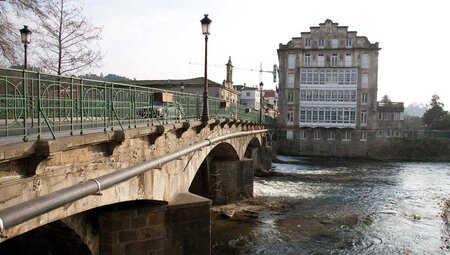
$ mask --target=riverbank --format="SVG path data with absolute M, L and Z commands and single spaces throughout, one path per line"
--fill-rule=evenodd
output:
M 450 248 L 450 199 L 445 199 L 447 200 L 443 200 L 441 205 L 442 211 L 441 216 L 444 223 L 442 229 L 443 227 L 442 233 L 443 231 L 443 243 L 444 243 L 442 247 L 443 250 L 449 250 Z

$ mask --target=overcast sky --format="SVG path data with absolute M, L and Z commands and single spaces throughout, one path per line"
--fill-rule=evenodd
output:
M 366 36 L 371 43 L 379 42 L 382 49 L 379 54 L 378 99 L 387 93 L 393 101 L 403 101 L 407 105 L 413 102 L 428 103 L 434 93 L 439 95 L 447 110 L 450 109 L 450 83 L 447 79 L 450 65 L 450 38 L 447 18 L 448 10 L 446 1 L 437 0 L 421 1 L 414 0 L 394 1 L 333 0 L 311 1 L 289 0 L 265 1 L 259 0 L 121 0 L 85 0 L 85 11 L 95 25 L 103 27 L 103 38 L 100 44 L 105 56 L 102 68 L 88 71 L 105 74 L 112 73 L 138 79 L 181 79 L 203 76 L 204 48 L 204 37 L 201 32 L 200 20 L 206 12 L 212 20 L 210 37 L 208 43 L 208 61 L 209 67 L 208 78 L 220 83 L 225 79 L 226 71 L 224 66 L 230 56 L 235 67 L 233 79 L 235 84 L 255 85 L 259 83 L 259 72 L 247 69 L 259 70 L 261 62 L 264 70 L 272 70 L 274 64 L 278 65 L 277 50 L 279 43 L 286 44 L 291 38 L 300 36 L 300 32 L 309 31 L 309 26 L 316 26 L 328 18 L 353 31 L 357 31 L 359 36 Z M 265 72 L 261 78 L 267 88 L 275 88 L 271 74 Z

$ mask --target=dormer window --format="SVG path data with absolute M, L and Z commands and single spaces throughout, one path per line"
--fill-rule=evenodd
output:
M 306 38 L 305 41 L 305 47 L 311 47 L 311 39 L 310 38 Z
M 346 47 L 351 47 L 352 45 L 352 38 L 350 37 L 346 37 L 345 43 Z
M 322 38 L 320 38 L 318 42 L 318 46 L 320 47 L 324 47 L 324 39 Z
M 338 48 L 338 39 L 332 39 L 331 42 L 332 48 Z

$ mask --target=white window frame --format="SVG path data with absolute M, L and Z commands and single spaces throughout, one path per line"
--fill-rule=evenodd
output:
M 342 141 L 351 141 L 351 131 L 347 130 L 345 130 L 343 134 Z
M 287 102 L 289 103 L 293 103 L 294 101 L 294 97 L 293 92 L 288 92 L 287 95 Z
M 324 67 L 325 65 L 325 56 L 323 54 L 319 54 L 318 57 L 318 67 Z
M 320 129 L 314 129 L 314 140 L 320 140 Z
M 286 139 L 288 140 L 292 140 L 293 138 L 293 130 L 286 130 Z
M 362 74 L 361 80 L 361 84 L 363 88 L 367 88 L 369 84 L 369 74 L 363 73 L 365 74 Z
M 360 141 L 366 142 L 367 140 L 367 132 L 365 131 L 361 131 L 360 136 Z
M 346 47 L 351 47 L 352 45 L 352 38 L 350 37 L 346 37 L 345 43 Z
M 288 73 L 287 77 L 287 81 L 286 86 L 288 88 L 292 88 L 294 87 L 295 79 L 295 75 L 292 73 Z
M 305 67 L 309 67 L 311 66 L 312 58 L 311 60 L 311 55 L 309 54 L 305 54 L 304 57 L 304 65 Z
M 295 67 L 295 62 L 296 58 L 295 54 L 289 54 L 288 57 L 288 69 L 294 69 Z
M 306 130 L 302 129 L 300 131 L 300 135 L 299 133 L 300 137 L 301 140 L 306 140 L 307 138 L 307 134 Z
M 319 48 L 323 48 L 325 44 L 325 40 L 322 38 L 321 37 L 318 41 L 318 46 Z
M 294 114 L 293 110 L 288 110 L 287 113 L 287 117 L 286 119 L 287 123 L 293 123 L 294 119 Z
M 336 138 L 336 134 L 335 130 L 329 130 L 328 140 L 335 140 Z
M 305 47 L 311 47 L 311 38 L 305 38 Z
M 331 43 L 332 48 L 338 48 L 339 47 L 339 43 L 338 39 L 333 39 L 332 38 Z
M 350 54 L 346 54 L 345 57 L 345 67 L 351 67 L 352 65 L 352 55 Z
M 362 111 L 361 114 L 361 118 L 360 123 L 361 121 L 361 126 L 366 126 L 367 124 L 367 113 L 366 111 Z
M 370 68 L 370 57 L 369 53 L 363 53 L 361 56 L 361 67 L 366 69 Z
M 338 55 L 336 54 L 332 54 L 330 60 L 330 66 L 335 67 L 339 66 L 338 65 Z
M 367 104 L 368 102 L 368 93 L 366 92 L 362 92 L 361 95 L 361 103 L 363 104 Z

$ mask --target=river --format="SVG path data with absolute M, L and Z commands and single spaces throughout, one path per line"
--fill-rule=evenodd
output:
M 256 217 L 233 220 L 223 220 L 213 213 L 212 228 L 212 254 L 404 254 L 450 254 L 445 241 L 449 239 L 449 225 L 445 223 L 440 215 L 442 199 L 450 198 L 450 163 L 388 163 L 372 161 L 309 158 L 277 156 L 284 163 L 273 163 L 274 170 L 284 174 L 267 177 L 256 177 L 254 183 L 254 196 L 274 200 L 287 201 L 289 206 L 273 211 L 262 212 Z

